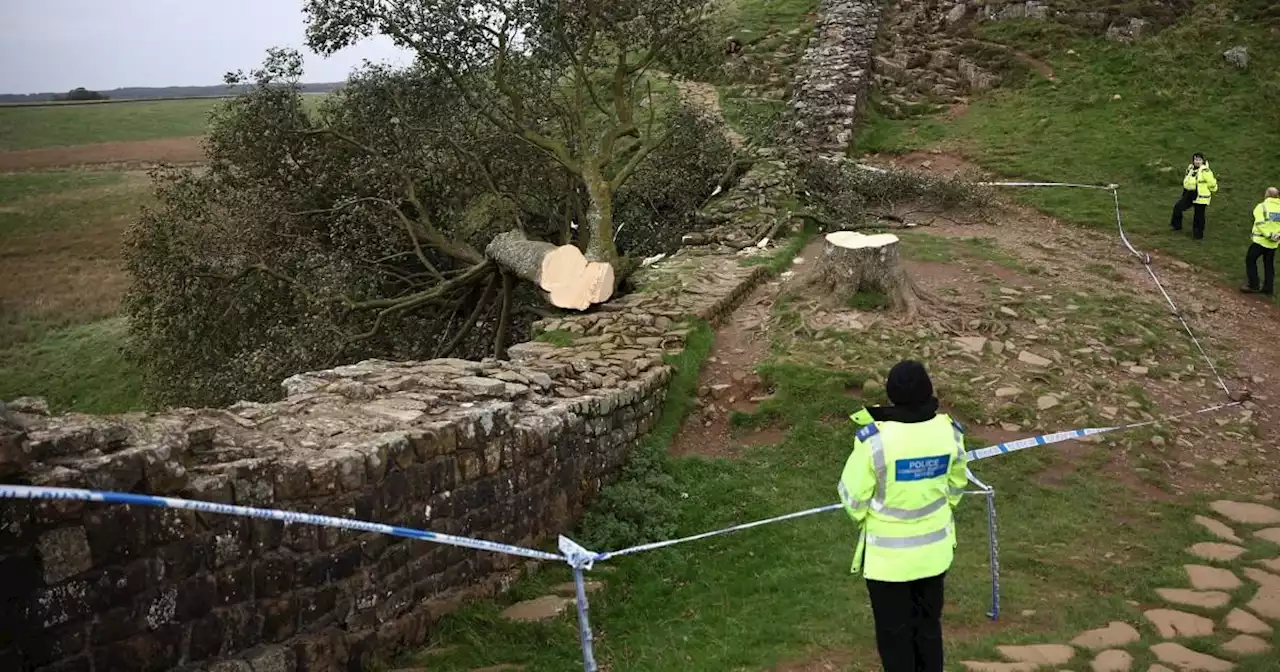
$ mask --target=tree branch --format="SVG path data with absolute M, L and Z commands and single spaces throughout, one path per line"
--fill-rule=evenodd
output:
M 498 280 L 497 275 L 491 276 L 475 306 L 460 330 L 442 349 L 437 351 L 436 357 L 449 357 L 470 334 L 479 317 L 487 306 Z

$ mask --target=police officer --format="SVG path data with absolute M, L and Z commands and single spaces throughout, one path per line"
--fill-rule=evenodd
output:
M 1189 208 L 1194 208 L 1193 221 L 1193 237 L 1197 240 L 1203 239 L 1205 226 L 1205 213 L 1213 195 L 1218 189 L 1218 183 L 1203 154 L 1195 152 L 1184 176 L 1182 195 L 1173 208 L 1170 224 L 1171 231 L 1182 231 L 1182 213 Z
M 852 418 L 861 426 L 837 488 L 846 511 L 862 527 L 851 572 L 864 574 L 868 588 L 875 624 L 877 646 L 885 672 L 943 672 L 943 649 L 941 619 L 944 597 L 944 578 L 952 562 L 956 538 L 952 514 L 967 482 L 962 427 L 945 414 L 938 413 L 938 402 L 924 365 L 907 359 L 892 367 L 885 387 L 892 406 L 865 408 Z
M 1245 293 L 1261 293 L 1268 296 L 1274 296 L 1275 261 L 1276 251 L 1280 246 L 1280 189 L 1271 186 L 1265 191 L 1264 200 L 1255 207 L 1253 214 L 1252 243 L 1246 255 L 1246 264 L 1247 284 L 1240 289 Z M 1261 287 L 1259 287 L 1257 264 L 1260 257 L 1263 262 L 1264 273 Z

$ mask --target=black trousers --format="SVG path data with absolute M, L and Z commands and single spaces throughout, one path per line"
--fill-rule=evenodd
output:
M 1182 219 L 1184 211 L 1190 208 L 1194 208 L 1193 221 L 1193 238 L 1203 240 L 1205 227 L 1205 217 L 1207 205 L 1194 203 L 1198 193 L 1194 190 L 1184 190 L 1181 197 L 1174 206 L 1170 222 L 1170 228 L 1175 231 L 1180 231 L 1182 227 Z
M 943 672 L 943 646 L 941 616 L 944 602 L 944 587 L 945 573 L 937 576 L 909 582 L 887 582 L 867 580 L 868 589 L 875 622 L 877 646 L 885 672 Z
M 1264 295 L 1274 295 L 1275 263 L 1276 249 L 1268 248 L 1253 242 L 1247 252 L 1246 261 L 1246 270 L 1249 289 L 1260 290 Z M 1257 266 L 1258 258 L 1262 258 L 1264 273 L 1261 289 L 1259 285 Z

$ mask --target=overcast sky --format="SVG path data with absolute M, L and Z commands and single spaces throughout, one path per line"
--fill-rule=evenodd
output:
M 62 92 L 79 86 L 99 90 L 130 86 L 219 85 L 225 72 L 259 66 L 268 47 L 287 46 L 298 48 L 306 57 L 305 82 L 341 81 L 364 59 L 405 63 L 408 59 L 386 40 L 369 40 L 326 59 L 304 49 L 303 0 L 0 0 L 0 93 Z

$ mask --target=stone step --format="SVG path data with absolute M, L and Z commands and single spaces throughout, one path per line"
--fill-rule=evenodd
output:
M 1186 672 L 1230 672 L 1235 668 L 1235 664 L 1212 656 L 1191 650 L 1179 644 L 1168 642 L 1153 645 L 1150 649 L 1162 663 L 1167 663 Z

